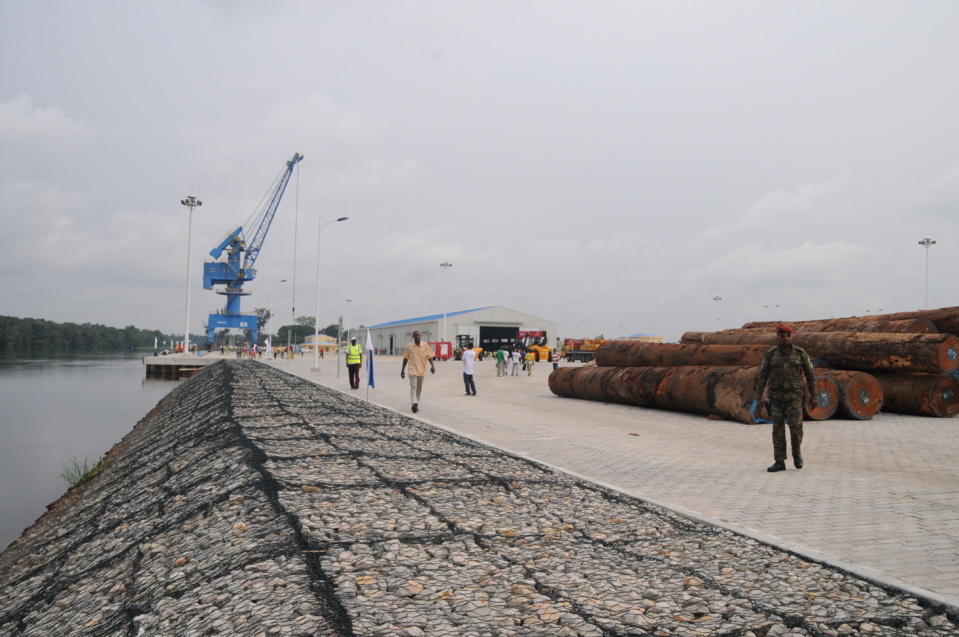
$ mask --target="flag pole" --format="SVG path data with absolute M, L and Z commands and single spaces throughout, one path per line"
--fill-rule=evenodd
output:
M 366 393 L 367 395 L 367 401 L 369 401 L 369 391 L 370 387 L 375 387 L 374 378 L 373 347 L 370 330 L 368 329 L 366 345 L 367 353 L 368 380 Z

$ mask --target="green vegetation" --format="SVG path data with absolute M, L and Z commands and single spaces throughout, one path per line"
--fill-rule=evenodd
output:
M 291 342 L 298 343 L 303 343 L 307 337 L 312 337 L 316 331 L 315 326 L 315 318 L 311 316 L 305 316 L 303 317 L 296 317 L 294 325 L 285 325 L 278 328 L 273 338 L 273 344 L 278 345 L 286 343 L 288 338 Z M 334 323 L 320 329 L 318 333 L 327 335 L 335 338 L 337 335 L 338 325 Z
M 153 350 L 155 338 L 162 350 L 164 342 L 181 341 L 182 335 L 165 334 L 157 330 L 145 330 L 131 326 L 117 328 L 96 324 L 57 323 L 41 319 L 0 316 L 0 355 L 19 354 L 63 354 L 145 350 Z M 279 328 L 272 338 L 274 344 L 285 344 L 288 338 L 294 343 L 303 343 L 306 337 L 314 334 L 315 317 L 297 317 L 295 325 L 286 325 Z M 216 332 L 217 346 L 229 343 L 229 330 L 224 329 Z M 338 324 L 332 324 L 320 330 L 320 333 L 336 337 Z M 192 335 L 191 342 L 205 347 L 206 335 Z M 261 330 L 269 315 L 269 310 L 258 310 Z M 244 335 L 237 342 L 250 342 L 250 330 L 244 330 Z M 261 344 L 268 334 L 261 331 L 260 336 Z
M 43 353 L 85 353 L 115 351 L 131 351 L 144 348 L 153 349 L 155 337 L 160 343 L 183 337 L 166 335 L 157 330 L 143 330 L 132 326 L 117 328 L 85 323 L 81 325 L 73 323 L 57 323 L 41 319 L 0 316 L 0 354 L 45 352 Z
M 82 466 L 75 456 L 71 461 L 71 466 L 65 466 L 61 476 L 70 488 L 86 482 L 92 479 L 101 473 L 103 469 L 103 461 L 102 457 L 93 467 L 88 467 L 88 461 L 85 457 Z

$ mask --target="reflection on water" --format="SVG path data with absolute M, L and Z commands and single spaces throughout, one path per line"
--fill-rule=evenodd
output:
M 85 459 L 90 467 L 132 429 L 179 381 L 146 379 L 141 355 L 88 355 L 56 359 L 0 358 L 0 550 L 15 539 L 45 511 L 47 506 L 63 495 L 68 487 L 60 475 L 74 458 L 82 465 Z

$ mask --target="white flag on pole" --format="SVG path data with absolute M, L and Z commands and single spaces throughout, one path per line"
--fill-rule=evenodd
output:
M 368 386 L 375 388 L 374 377 L 373 350 L 373 346 L 370 332 L 368 328 L 367 340 L 366 342 L 367 356 L 368 378 Z

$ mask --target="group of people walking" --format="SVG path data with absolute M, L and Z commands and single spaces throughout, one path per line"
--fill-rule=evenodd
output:
M 431 374 L 435 373 L 435 355 L 431 347 L 423 341 L 420 331 L 414 331 L 413 341 L 407 345 L 404 351 L 400 376 L 405 379 L 409 370 L 411 408 L 414 413 L 418 413 L 422 389 L 428 368 Z M 512 376 L 519 376 L 520 364 L 530 377 L 535 361 L 535 354 L 531 351 L 524 353 L 520 349 L 509 350 L 502 348 L 495 353 L 497 376 L 502 377 L 509 375 L 509 366 L 512 365 Z M 475 364 L 477 360 L 477 351 L 473 348 L 468 348 L 463 351 L 462 358 L 465 396 L 477 396 L 475 377 Z M 354 383 L 351 375 L 351 388 Z
M 498 377 L 507 376 L 516 376 L 520 375 L 520 367 L 522 364 L 522 370 L 527 372 L 528 376 L 532 374 L 533 367 L 537 356 L 531 351 L 523 352 L 519 349 L 515 347 L 512 351 L 502 348 L 495 353 L 497 374 Z M 510 367 L 512 371 L 510 374 Z
M 754 388 L 756 402 L 764 406 L 773 424 L 772 433 L 774 453 L 774 464 L 767 468 L 768 472 L 786 471 L 787 451 L 791 451 L 794 467 L 800 470 L 804 465 L 801 449 L 803 434 L 803 406 L 806 401 L 811 407 L 817 398 L 816 381 L 810 357 L 803 349 L 792 345 L 793 328 L 781 324 L 777 329 L 777 345 L 766 352 L 761 362 Z M 426 373 L 435 374 L 435 353 L 429 344 L 423 342 L 421 332 L 415 331 L 411 342 L 404 349 L 400 377 L 409 379 L 411 408 L 414 413 L 418 412 Z M 495 354 L 497 377 L 520 376 L 520 364 L 530 377 L 536 360 L 535 352 L 501 348 Z M 462 355 L 464 387 L 466 396 L 476 396 L 475 369 L 477 354 L 475 349 L 466 348 Z M 360 385 L 359 371 L 362 363 L 362 351 L 353 337 L 346 351 L 347 364 L 351 389 L 358 389 Z M 558 353 L 551 358 L 555 369 L 558 365 Z M 786 433 L 787 424 L 789 428 L 788 445 Z
M 773 425 L 772 432 L 774 455 L 774 464 L 767 468 L 768 472 L 786 471 L 787 451 L 791 451 L 794 467 L 800 470 L 804 465 L 801 449 L 803 434 L 803 406 L 806 401 L 811 407 L 817 398 L 816 381 L 812 364 L 808 353 L 792 344 L 793 329 L 787 325 L 779 325 L 777 329 L 777 345 L 766 352 L 761 362 L 754 388 L 756 401 L 765 404 Z M 421 335 L 418 331 L 413 334 L 414 341 L 406 346 L 400 375 L 404 378 L 409 367 L 410 397 L 413 413 L 418 412 L 423 383 L 428 365 L 430 373 L 435 373 L 434 354 L 430 346 L 421 342 Z M 518 375 L 521 362 L 527 374 L 531 376 L 536 354 L 530 351 L 524 354 L 518 349 L 508 350 L 501 348 L 495 354 L 497 376 Z M 467 396 L 476 396 L 474 373 L 476 353 L 473 349 L 465 349 L 462 357 L 464 386 Z M 789 428 L 788 449 L 786 431 L 787 424 Z M 768 402 L 763 401 L 768 387 Z M 554 358 L 554 369 L 559 361 Z M 511 365 L 511 374 L 507 373 Z

